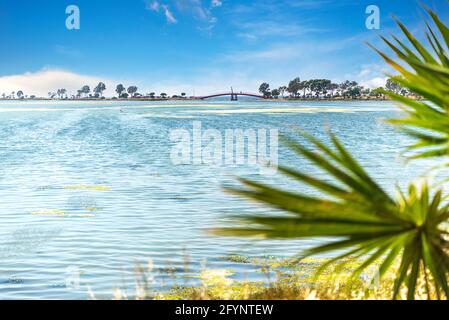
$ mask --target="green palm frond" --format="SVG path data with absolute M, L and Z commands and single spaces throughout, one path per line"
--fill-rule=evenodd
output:
M 260 215 L 237 217 L 240 227 L 221 228 L 214 230 L 215 234 L 231 236 L 257 236 L 267 238 L 289 239 L 322 238 L 328 240 L 326 244 L 316 246 L 302 253 L 302 257 L 332 252 L 338 255 L 320 268 L 320 272 L 333 263 L 343 265 L 348 257 L 355 258 L 361 261 L 360 266 L 353 272 L 355 277 L 368 268 L 375 265 L 379 266 L 379 274 L 381 278 L 389 271 L 396 270 L 396 280 L 392 296 L 397 299 L 400 289 L 404 286 L 408 288 L 408 298 L 414 298 L 417 282 L 423 278 L 436 293 L 449 297 L 449 289 L 447 281 L 449 266 L 448 244 L 443 224 L 449 217 L 449 207 L 442 202 L 442 191 L 431 194 L 426 183 L 419 186 L 411 185 L 406 193 L 399 192 L 396 198 L 391 197 L 377 184 L 348 152 L 335 136 L 331 134 L 332 144 L 331 148 L 310 136 L 305 135 L 306 139 L 313 145 L 314 151 L 293 140 L 285 141 L 291 149 L 325 172 L 334 182 L 314 177 L 306 173 L 280 166 L 280 171 L 287 176 L 318 191 L 323 196 L 312 196 L 308 194 L 288 191 L 245 179 L 240 179 L 246 188 L 229 189 L 232 193 L 252 199 L 285 211 L 287 214 Z
M 411 145 L 410 150 L 414 152 L 411 158 L 425 158 L 449 156 L 449 29 L 432 10 L 425 8 L 433 24 L 426 23 L 426 35 L 427 43 L 423 44 L 414 37 L 404 24 L 396 20 L 397 23 L 408 43 L 402 41 L 396 37 L 391 40 L 381 37 L 387 45 L 397 56 L 396 60 L 383 52 L 373 47 L 390 66 L 400 74 L 392 79 L 405 88 L 416 94 L 421 100 L 405 97 L 393 92 L 384 92 L 394 100 L 400 103 L 402 108 L 407 113 L 405 118 L 390 120 L 397 125 L 406 133 L 417 140 L 417 144 Z

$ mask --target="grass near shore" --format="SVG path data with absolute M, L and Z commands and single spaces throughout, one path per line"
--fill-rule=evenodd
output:
M 114 299 L 163 300 L 364 300 L 391 300 L 391 287 L 394 282 L 394 273 L 389 273 L 380 283 L 376 278 L 377 269 L 373 267 L 356 279 L 349 277 L 352 272 L 360 263 L 356 260 L 349 259 L 343 268 L 331 267 L 317 277 L 315 273 L 318 267 L 329 260 L 327 259 L 306 259 L 300 262 L 287 259 L 267 258 L 253 258 L 236 255 L 225 257 L 229 262 L 254 265 L 266 279 L 265 281 L 255 281 L 233 280 L 233 270 L 219 269 L 205 269 L 195 277 L 201 284 L 193 286 L 183 285 L 175 286 L 166 292 L 156 292 L 152 290 L 149 275 L 155 270 L 145 270 L 140 267 L 138 268 L 135 294 L 128 296 L 118 288 L 114 293 Z M 428 299 L 427 290 L 423 279 L 418 282 L 417 299 Z M 400 294 L 400 299 L 406 299 L 406 292 L 405 287 Z M 431 297 L 436 298 L 432 291 Z

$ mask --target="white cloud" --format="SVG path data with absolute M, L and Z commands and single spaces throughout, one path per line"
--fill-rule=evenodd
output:
M 386 77 L 378 77 L 366 80 L 365 80 L 361 82 L 361 85 L 367 88 L 371 88 L 372 89 L 382 87 L 384 87 L 386 83 L 388 78 Z
M 39 97 L 48 97 L 48 92 L 54 92 L 58 89 L 63 88 L 67 89 L 69 96 L 76 93 L 83 85 L 89 85 L 92 90 L 100 81 L 105 83 L 107 88 L 104 94 L 108 98 L 116 95 L 115 90 L 117 84 L 122 83 L 126 88 L 130 85 L 136 85 L 140 94 L 145 94 L 151 92 L 159 93 L 164 92 L 170 95 L 179 94 L 184 92 L 188 95 L 205 95 L 229 90 L 232 85 L 236 91 L 256 91 L 263 79 L 255 79 L 249 76 L 246 72 L 238 71 L 204 70 L 186 78 L 182 77 L 180 78 L 176 77 L 164 80 L 147 78 L 145 79 L 114 79 L 93 75 L 85 75 L 61 69 L 44 69 L 37 72 L 28 72 L 21 74 L 5 76 L 0 76 L 0 97 L 2 93 L 9 95 L 13 92 L 23 91 L 26 96 L 35 95 Z
M 147 2 L 146 5 L 147 9 L 151 10 L 152 11 L 158 12 L 160 8 L 160 5 L 158 1 L 155 1 L 151 2 Z
M 217 22 L 217 18 L 213 14 L 213 9 L 222 5 L 222 1 L 212 1 L 210 6 L 203 5 L 203 1 L 199 0 L 175 0 L 175 4 L 176 8 L 180 13 L 191 16 L 201 24 L 198 26 L 198 30 L 210 32 L 214 27 Z
M 176 0 L 175 5 L 176 3 L 176 8 L 181 12 L 191 14 L 196 18 L 200 20 L 206 21 L 210 19 L 210 12 L 207 8 L 203 7 L 203 6 L 200 0 Z
M 178 23 L 172 12 L 170 11 L 168 6 L 166 5 L 162 5 L 162 7 L 164 11 L 165 16 L 167 20 L 167 23 L 172 24 Z
M 385 86 L 386 82 L 388 78 L 384 75 L 387 73 L 388 69 L 387 70 L 383 64 L 370 64 L 362 65 L 360 69 L 357 74 L 350 74 L 346 75 L 346 78 L 358 81 L 361 85 L 367 88 L 376 88 L 380 87 Z
M 114 92 L 116 81 L 95 76 L 83 75 L 64 70 L 56 69 L 44 69 L 37 72 L 27 72 L 23 74 L 4 76 L 0 77 L 0 94 L 3 93 L 9 94 L 14 91 L 22 90 L 27 95 L 34 95 L 42 97 L 47 97 L 49 92 L 57 91 L 57 89 L 64 88 L 68 90 L 69 94 L 73 94 L 84 85 L 88 85 L 92 88 L 97 85 L 100 81 L 105 82 L 109 92 Z
M 177 20 L 167 4 L 162 4 L 157 1 L 147 1 L 146 4 L 146 9 L 155 12 L 159 12 L 162 7 L 163 13 L 164 14 L 168 24 L 176 24 Z
M 212 12 L 214 8 L 221 7 L 223 2 L 220 0 L 209 0 L 211 5 L 205 5 L 202 0 L 167 0 L 160 2 L 157 0 L 146 0 L 146 9 L 155 12 L 162 12 L 165 16 L 168 24 L 176 24 L 178 21 L 175 15 L 186 15 L 191 16 L 201 24 L 197 29 L 204 31 L 211 31 L 217 22 L 217 18 L 213 16 Z M 169 5 L 170 2 L 171 8 Z

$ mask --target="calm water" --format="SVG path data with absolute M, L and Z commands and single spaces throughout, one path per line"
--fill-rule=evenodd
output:
M 195 273 L 205 264 L 209 268 L 234 268 L 240 278 L 256 279 L 261 276 L 250 266 L 231 264 L 222 258 L 235 253 L 252 256 L 291 256 L 314 241 L 271 242 L 211 237 L 205 232 L 209 227 L 221 225 L 230 215 L 272 211 L 223 193 L 221 186 L 234 183 L 236 175 L 258 178 L 259 168 L 251 166 L 172 165 L 170 159 L 172 144 L 169 139 L 170 130 L 178 128 L 191 129 L 193 120 L 200 120 L 204 129 L 220 129 L 276 128 L 286 134 L 298 126 L 320 137 L 325 137 L 326 128 L 332 128 L 368 169 L 388 190 L 393 190 L 396 179 L 402 183 L 415 176 L 417 170 L 403 165 L 398 155 L 408 140 L 383 123 L 384 119 L 399 115 L 393 104 L 376 102 L 336 103 L 278 103 L 251 101 L 230 102 L 224 101 L 179 103 L 69 102 L 22 103 L 0 102 L 0 204 L 0 299 L 41 298 L 85 299 L 89 288 L 99 297 L 110 297 L 113 289 L 119 287 L 132 292 L 135 282 L 134 266 L 138 263 L 146 264 L 150 257 L 155 263 L 155 288 L 162 289 L 174 283 L 171 277 L 160 272 L 159 268 L 168 267 L 182 274 L 185 260 L 189 260 L 190 272 Z M 314 170 L 305 161 L 297 159 L 284 149 L 279 150 L 280 163 L 295 166 L 309 171 Z M 286 183 L 276 175 L 263 178 L 278 185 Z M 300 189 L 296 184 L 287 186 Z

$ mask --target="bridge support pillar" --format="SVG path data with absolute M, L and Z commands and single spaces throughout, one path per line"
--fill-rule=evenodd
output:
M 236 94 L 232 94 L 231 97 L 231 101 L 238 101 L 238 95 Z

